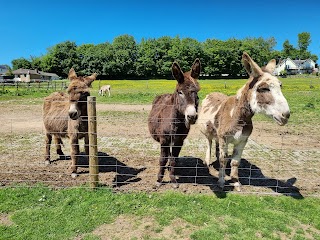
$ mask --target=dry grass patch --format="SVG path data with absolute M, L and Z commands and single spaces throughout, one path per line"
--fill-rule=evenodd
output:
M 140 217 L 136 216 L 120 215 L 113 223 L 109 224 L 105 224 L 100 226 L 93 231 L 92 234 L 98 237 L 102 240 L 107 240 L 114 239 L 112 240 L 123 239 L 171 239 L 182 240 L 190 239 L 189 237 L 193 232 L 199 228 L 181 219 L 175 219 L 167 226 L 162 226 L 152 217 Z

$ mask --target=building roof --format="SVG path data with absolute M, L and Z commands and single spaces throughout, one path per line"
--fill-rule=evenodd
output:
M 8 69 L 6 65 L 0 65 L 0 69 Z
M 29 69 L 25 69 L 22 68 L 18 69 L 11 72 L 16 75 L 27 74 L 29 73 L 30 74 L 36 75 L 43 76 L 58 77 L 58 75 L 54 73 L 50 73 L 41 71 L 38 71 L 36 68 L 35 70 Z

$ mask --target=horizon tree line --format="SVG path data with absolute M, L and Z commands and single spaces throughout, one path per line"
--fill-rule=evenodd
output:
M 55 73 L 61 77 L 66 78 L 70 68 L 73 67 L 78 74 L 87 75 L 96 72 L 99 79 L 128 79 L 171 78 L 171 66 L 173 61 L 177 61 L 182 66 L 188 66 L 193 63 L 194 59 L 200 58 L 202 66 L 202 74 L 209 77 L 218 77 L 223 74 L 227 74 L 231 77 L 236 77 L 240 75 L 246 74 L 242 66 L 241 57 L 244 50 L 260 65 L 266 64 L 270 59 L 274 58 L 278 61 L 285 58 L 289 57 L 293 59 L 303 59 L 310 58 L 316 62 L 318 57 L 307 50 L 311 42 L 310 33 L 306 32 L 298 33 L 298 46 L 296 49 L 287 39 L 283 44 L 283 49 L 280 51 L 274 50 L 276 43 L 275 37 L 265 39 L 261 37 L 257 38 L 247 38 L 241 39 L 231 38 L 227 40 L 209 39 L 202 42 L 192 38 L 186 38 L 163 36 L 165 37 L 142 39 L 140 43 L 136 42 L 133 36 L 127 34 L 116 37 L 111 43 L 107 42 L 99 44 L 83 44 L 78 46 L 74 41 L 67 41 L 59 43 L 47 49 L 47 54 L 40 56 L 33 56 L 28 59 L 22 57 L 17 59 L 12 60 L 12 71 L 20 68 L 33 69 L 37 69 L 42 71 Z M 184 72 L 189 69 L 183 69 Z

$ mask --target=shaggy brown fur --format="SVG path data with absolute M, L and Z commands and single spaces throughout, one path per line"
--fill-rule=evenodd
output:
M 74 69 L 70 69 L 68 77 L 70 81 L 71 81 L 67 90 L 68 94 L 60 92 L 53 93 L 44 99 L 43 110 L 43 118 L 46 134 L 45 162 L 50 165 L 50 147 L 53 135 L 57 150 L 57 154 L 59 154 L 61 159 L 65 157 L 61 149 L 62 142 L 62 138 L 67 137 L 70 139 L 71 149 L 71 170 L 74 175 L 77 171 L 76 161 L 77 163 L 77 157 L 80 153 L 78 140 L 85 137 L 85 151 L 87 155 L 89 151 L 88 140 L 87 103 L 87 98 L 90 94 L 89 87 L 96 77 L 96 73 L 88 77 L 77 77 Z
M 201 67 L 199 59 L 196 59 L 192 66 L 191 70 L 189 72 L 183 73 L 178 63 L 174 62 L 172 66 L 172 72 L 174 77 L 178 82 L 174 94 L 166 94 L 156 97 L 153 102 L 152 109 L 149 115 L 148 121 L 149 131 L 154 139 L 161 144 L 160 163 L 160 167 L 158 175 L 157 185 L 160 186 L 162 182 L 167 161 L 169 160 L 170 170 L 170 176 L 171 182 L 175 184 L 175 187 L 179 187 L 178 186 L 174 173 L 175 160 L 178 156 L 182 147 L 184 140 L 187 136 L 190 129 L 190 124 L 194 124 L 197 120 L 198 98 L 198 92 L 200 89 L 197 79 L 199 76 Z
M 238 91 L 237 95 L 229 97 L 220 93 L 211 93 L 203 100 L 198 122 L 200 125 L 201 132 L 205 135 L 208 141 L 208 145 L 205 162 L 208 166 L 211 162 L 211 154 L 212 140 L 214 139 L 216 143 L 216 157 L 220 164 L 219 175 L 219 184 L 223 189 L 225 180 L 224 179 L 227 160 L 231 159 L 231 172 L 230 176 L 234 183 L 235 189 L 240 190 L 240 184 L 238 174 L 238 167 L 240 163 L 242 152 L 253 129 L 252 120 L 254 113 L 259 112 L 274 118 L 276 122 L 280 125 L 286 124 L 290 115 L 289 107 L 286 100 L 282 94 L 280 81 L 275 77 L 271 75 L 275 66 L 275 60 L 271 60 L 266 67 L 260 68 L 250 57 L 247 53 L 244 53 L 242 58 L 245 68 L 250 76 L 248 82 Z M 232 156 L 228 157 L 228 147 L 229 143 L 234 145 Z

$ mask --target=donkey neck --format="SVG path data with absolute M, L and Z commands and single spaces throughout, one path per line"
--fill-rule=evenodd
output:
M 245 85 L 239 95 L 239 92 L 235 98 L 235 112 L 236 116 L 235 117 L 239 120 L 237 121 L 245 123 L 249 123 L 253 122 L 251 120 L 254 115 L 254 112 L 253 112 L 251 107 L 250 104 L 251 89 L 249 89 L 249 86 Z

